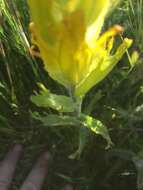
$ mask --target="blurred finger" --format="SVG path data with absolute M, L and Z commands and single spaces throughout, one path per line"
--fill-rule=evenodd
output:
M 20 154 L 22 150 L 22 146 L 20 145 L 15 145 L 7 154 L 5 158 L 0 164 L 0 190 L 8 190 L 9 187 L 12 180 L 13 175 L 16 167 L 17 162 L 19 158 Z
M 48 171 L 49 161 L 51 160 L 51 156 L 49 152 L 47 152 L 43 154 L 38 160 L 36 164 L 29 175 L 28 176 L 24 182 L 21 188 L 19 189 L 22 190 L 40 190 L 42 186 L 46 175 Z
M 73 190 L 72 186 L 71 185 L 67 185 L 62 189 L 65 190 Z

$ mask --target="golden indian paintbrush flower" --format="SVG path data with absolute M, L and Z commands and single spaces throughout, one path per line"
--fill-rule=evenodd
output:
M 121 58 L 126 51 L 132 44 L 132 40 L 125 38 L 114 54 L 112 52 L 114 41 L 115 36 L 122 33 L 123 29 L 119 26 L 114 26 L 100 36 L 100 34 L 104 21 L 106 15 L 109 9 L 111 0 L 41 0 L 28 0 L 31 16 L 33 21 L 30 25 L 30 29 L 32 33 L 32 43 L 38 46 L 40 51 L 40 55 L 44 62 L 46 70 L 48 71 L 50 76 L 57 81 L 62 84 L 68 89 L 73 88 L 75 96 L 81 96 L 85 94 L 89 89 L 102 80 L 113 68 Z

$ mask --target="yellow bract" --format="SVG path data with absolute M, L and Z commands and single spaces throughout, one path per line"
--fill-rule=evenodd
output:
M 104 22 L 105 17 L 110 5 L 110 0 L 39 0 L 28 0 L 31 15 L 33 23 L 30 26 L 32 34 L 32 43 L 38 46 L 40 51 L 41 58 L 43 59 L 46 69 L 49 73 L 52 78 L 56 80 L 67 88 L 73 88 L 76 96 L 81 96 L 85 94 L 91 87 L 104 78 L 111 70 L 125 52 L 130 45 L 131 45 L 131 41 L 126 39 L 121 46 L 122 48 L 117 49 L 114 55 L 111 55 L 111 51 L 113 47 L 115 35 L 122 33 L 122 28 L 118 26 L 113 27 L 108 31 L 99 37 L 100 32 Z

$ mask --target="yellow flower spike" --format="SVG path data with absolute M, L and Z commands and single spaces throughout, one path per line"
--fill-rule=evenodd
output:
M 81 96 L 85 94 L 92 86 L 104 78 L 115 64 L 112 60 L 110 53 L 114 44 L 114 39 L 116 35 L 122 33 L 122 28 L 118 26 L 112 28 L 99 37 L 105 18 L 107 13 L 110 8 L 111 0 L 89 0 L 28 0 L 32 21 L 34 22 L 30 27 L 32 34 L 32 43 L 38 46 L 41 56 L 44 62 L 45 67 L 51 77 L 63 85 L 68 89 L 72 87 L 75 89 L 75 96 Z M 116 59 L 117 56 L 113 57 Z

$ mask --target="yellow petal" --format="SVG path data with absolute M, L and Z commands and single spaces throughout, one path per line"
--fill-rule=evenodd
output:
M 28 3 L 30 8 L 30 12 L 32 17 L 32 21 L 35 23 L 35 27 L 37 31 L 44 41 L 51 44 L 55 42 L 58 32 L 58 28 L 60 23 L 62 19 L 62 13 L 61 9 L 55 0 L 40 0 L 42 1 L 36 0 L 28 0 Z
M 79 79 L 78 66 L 79 68 L 79 62 L 76 58 L 76 55 L 78 51 L 80 51 L 82 45 L 84 41 L 85 27 L 83 16 L 82 12 L 78 11 L 72 13 L 64 19 L 62 26 L 61 38 L 59 44 L 60 42 L 59 59 L 59 64 L 62 70 L 65 77 L 74 85 L 78 83 Z
M 79 10 L 83 12 L 85 17 L 85 20 L 87 24 L 87 26 L 92 25 L 97 19 L 100 15 L 104 9 L 108 5 L 110 0 L 100 0 L 100 3 L 99 0 L 69 0 L 67 4 L 67 10 L 73 12 Z
M 92 25 L 98 18 L 104 10 L 106 6 L 106 9 L 109 3 L 109 0 L 99 0 L 101 1 L 97 0 L 80 0 L 80 2 L 79 7 L 84 11 L 86 20 L 87 20 L 88 26 Z
M 114 37 L 119 34 L 123 33 L 124 30 L 123 27 L 120 26 L 120 25 L 116 25 L 112 27 L 101 35 L 100 37 L 96 42 L 96 43 L 98 46 L 102 46 L 104 48 L 105 45 L 106 47 L 106 44 L 111 37 Z
M 101 0 L 99 4 L 99 0 L 97 2 L 97 3 L 98 10 L 100 10 L 99 14 L 96 18 L 94 14 L 93 15 L 93 19 L 91 23 L 87 29 L 85 39 L 86 37 L 86 41 L 88 45 L 92 48 L 96 47 L 95 46 L 96 41 L 98 38 L 103 26 L 106 15 L 109 9 L 110 1 L 108 0 Z M 94 10 L 92 11 L 96 12 L 96 10 Z
M 79 84 L 76 89 L 75 94 L 77 96 L 82 96 L 89 91 L 90 87 L 91 88 L 106 77 L 107 75 L 114 67 L 122 57 L 126 51 L 131 45 L 132 44 L 132 40 L 128 39 L 124 39 L 123 43 L 120 45 L 115 54 L 116 55 L 110 56 L 102 60 L 98 63 L 96 68 L 90 73 L 88 77 Z

